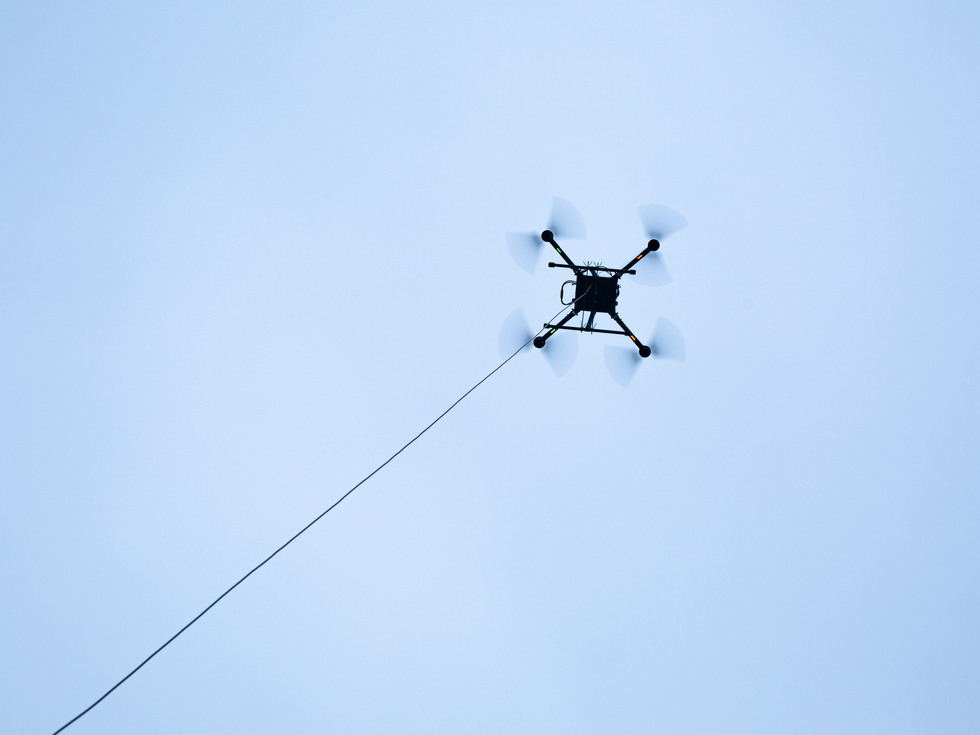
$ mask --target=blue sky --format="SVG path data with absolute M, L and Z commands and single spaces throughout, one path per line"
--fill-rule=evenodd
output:
M 758 2 L 673 4 L 499 3 L 480 8 L 433 2 L 407 4 L 23 4 L 0 10 L 0 243 L 0 415 L 0 585 L 1 732 L 50 733 L 85 707 L 241 575 L 374 468 L 497 364 L 497 329 L 517 306 L 536 324 L 558 311 L 559 271 L 523 272 L 507 256 L 505 233 L 543 228 L 553 195 L 575 203 L 588 225 L 588 240 L 567 243 L 573 258 L 621 266 L 644 245 L 636 206 L 657 201 L 679 209 L 691 224 L 662 247 L 674 282 L 654 290 L 624 282 L 619 311 L 641 337 L 664 315 L 684 332 L 686 363 L 646 361 L 627 392 L 607 375 L 602 355 L 614 336 L 583 335 L 572 371 L 556 380 L 538 353 L 521 354 L 411 448 L 68 731 L 73 733 L 456 732 L 976 732 L 980 564 L 976 393 L 978 110 L 977 9 L 965 3 L 823 3 L 817 8 Z

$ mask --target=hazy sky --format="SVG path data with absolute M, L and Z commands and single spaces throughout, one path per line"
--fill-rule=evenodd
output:
M 624 338 L 583 334 L 571 372 L 557 380 L 538 352 L 522 353 L 419 441 L 68 731 L 81 733 L 975 733 L 980 725 L 978 359 L 979 12 L 975 3 L 817 3 L 360 3 L 8 3 L 0 12 L 0 487 L 4 503 L 0 521 L 0 733 L 49 733 L 83 709 L 239 577 L 396 450 L 496 365 L 499 324 L 518 306 L 535 326 L 557 312 L 564 273 L 541 267 L 530 277 L 508 258 L 506 232 L 542 229 L 555 194 L 579 207 L 589 239 L 566 244 L 571 257 L 621 266 L 644 245 L 636 206 L 656 201 L 679 209 L 691 224 L 662 247 L 674 282 L 655 289 L 624 282 L 619 311 L 641 337 L 664 315 L 684 333 L 687 362 L 645 361 L 628 391 L 607 375 L 602 350 Z

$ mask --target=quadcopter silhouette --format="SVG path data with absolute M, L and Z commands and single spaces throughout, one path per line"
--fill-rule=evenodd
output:
M 551 230 L 544 230 L 541 234 L 541 239 L 550 244 L 566 263 L 548 262 L 548 268 L 571 268 L 575 274 L 575 294 L 571 310 L 556 324 L 543 324 L 549 331 L 534 338 L 533 343 L 536 348 L 544 348 L 548 339 L 561 329 L 585 332 L 594 332 L 626 335 L 637 346 L 640 357 L 647 358 L 653 350 L 638 339 L 616 312 L 620 276 L 627 274 L 635 275 L 636 271 L 632 269 L 646 254 L 660 250 L 660 242 L 656 239 L 651 239 L 645 248 L 621 269 L 613 269 L 594 264 L 576 265 L 561 248 Z M 606 313 L 620 326 L 621 330 L 600 329 L 593 326 L 597 313 Z M 587 321 L 583 326 L 566 326 L 568 322 L 583 311 L 589 314 Z M 561 299 L 564 304 L 564 286 L 572 282 L 566 282 L 562 288 Z
M 529 273 L 533 272 L 544 244 L 550 244 L 563 262 L 548 262 L 548 268 L 570 269 L 575 277 L 562 283 L 560 294 L 561 304 L 572 307 L 559 321 L 542 325 L 545 332 L 532 338 L 534 347 L 544 350 L 547 358 L 552 347 L 549 342 L 562 330 L 627 336 L 634 349 L 606 347 L 606 364 L 618 382 L 626 386 L 642 360 L 651 356 L 678 359 L 684 359 L 683 339 L 675 326 L 663 317 L 659 318 L 655 330 L 646 344 L 639 339 L 617 312 L 621 277 L 631 275 L 647 285 L 662 285 L 671 281 L 660 254 L 661 240 L 685 226 L 687 221 L 675 210 L 662 205 L 648 205 L 638 208 L 648 239 L 645 247 L 622 268 L 608 268 L 597 262 L 575 263 L 559 243 L 559 238 L 585 238 L 585 227 L 580 215 L 568 201 L 555 197 L 548 228 L 540 233 L 508 233 L 508 247 L 515 262 Z M 530 331 L 518 309 L 505 323 L 501 333 L 501 351 L 505 351 L 505 342 L 512 344 L 522 337 L 525 343 L 530 337 Z M 599 314 L 606 314 L 619 329 L 596 328 L 596 319 Z M 555 362 L 565 362 L 570 368 L 570 360 L 549 360 L 557 373 L 563 372 Z M 574 296 L 566 301 L 565 289 L 574 285 Z M 568 324 L 581 314 L 580 325 Z M 512 332 L 511 339 L 505 339 L 507 331 Z

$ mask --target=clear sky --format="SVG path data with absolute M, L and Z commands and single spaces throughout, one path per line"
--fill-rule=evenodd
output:
M 542 267 L 531 277 L 508 258 L 506 232 L 542 229 L 555 194 L 577 205 L 589 237 L 566 245 L 573 258 L 621 266 L 644 245 L 636 207 L 654 201 L 677 208 L 691 223 L 662 247 L 674 282 L 654 289 L 624 281 L 619 311 L 642 337 L 665 315 L 684 333 L 687 362 L 645 361 L 628 391 L 609 378 L 602 351 L 623 337 L 583 335 L 574 367 L 559 380 L 536 351 L 520 355 L 424 437 L 68 731 L 74 733 L 767 733 L 975 733 L 980 727 L 980 513 L 977 426 L 980 122 L 976 3 L 854 2 L 538 3 L 6 3 L 0 13 L 0 671 L 0 733 L 50 733 L 90 703 L 228 586 L 392 453 L 498 363 L 498 327 L 517 306 L 537 325 L 556 312 L 563 273 Z

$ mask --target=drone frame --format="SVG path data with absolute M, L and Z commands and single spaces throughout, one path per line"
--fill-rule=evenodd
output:
M 614 269 L 596 265 L 576 265 L 558 244 L 551 229 L 541 232 L 541 239 L 551 245 L 565 262 L 561 263 L 548 262 L 548 268 L 570 268 L 576 275 L 576 291 L 571 311 L 555 324 L 545 323 L 544 328 L 549 330 L 544 334 L 534 338 L 533 343 L 536 348 L 543 348 L 549 338 L 560 329 L 584 332 L 594 332 L 626 335 L 638 349 L 640 357 L 645 358 L 650 356 L 652 349 L 641 342 L 618 315 L 616 309 L 620 277 L 626 274 L 635 274 L 634 266 L 649 253 L 659 250 L 660 242 L 652 238 L 645 248 L 622 268 Z M 597 313 L 607 313 L 623 330 L 596 329 L 592 326 Z M 590 313 L 585 327 L 566 326 L 568 322 L 577 315 L 586 312 Z M 607 272 L 610 276 L 599 276 Z

